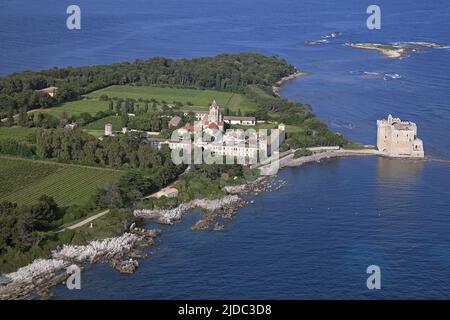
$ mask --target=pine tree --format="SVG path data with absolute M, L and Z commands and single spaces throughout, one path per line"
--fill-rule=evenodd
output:
M 63 126 L 67 124 L 68 122 L 69 115 L 68 115 L 67 111 L 64 110 L 60 115 L 60 117 L 59 115 L 60 126 Z
M 120 105 L 120 113 L 122 114 L 126 114 L 128 111 L 128 105 L 127 101 L 122 101 Z
M 12 127 L 14 123 L 13 113 L 13 109 L 11 107 L 8 111 L 7 119 L 6 124 L 8 127 Z
M 119 114 L 121 110 L 121 101 L 119 100 L 116 101 L 115 110 L 116 114 Z
M 128 126 L 129 118 L 127 113 L 124 113 L 121 118 L 121 123 L 122 127 L 126 127 Z
M 28 117 L 27 113 L 27 109 L 26 107 L 22 107 L 20 110 L 19 116 L 18 123 L 20 126 L 25 126 L 27 123 Z

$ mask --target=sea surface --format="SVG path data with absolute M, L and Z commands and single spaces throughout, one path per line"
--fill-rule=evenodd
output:
M 374 1 L 356 0 L 335 1 L 203 0 L 120 0 L 34 1 L 1 0 L 0 5 L 0 75 L 27 70 L 39 70 L 56 66 L 74 66 L 102 64 L 161 56 L 176 58 L 187 58 L 237 52 L 258 52 L 283 58 L 312 75 L 293 80 L 283 87 L 282 96 L 311 104 L 315 113 L 333 130 L 361 143 L 376 144 L 376 120 L 390 114 L 416 122 L 428 156 L 432 158 L 450 158 L 450 49 L 427 49 L 400 60 L 389 60 L 374 52 L 343 47 L 344 42 L 400 42 L 419 41 L 450 44 L 450 3 L 446 0 L 424 1 L 377 1 L 382 11 L 382 30 L 366 29 L 366 8 Z M 430 160 L 425 162 L 366 158 L 353 158 L 326 161 L 298 168 L 282 169 L 277 178 L 289 182 L 282 190 L 253 197 L 255 203 L 238 211 L 235 220 L 227 224 L 222 232 L 192 232 L 189 228 L 200 218 L 197 211 L 175 226 L 160 226 L 162 234 L 136 273 L 128 276 L 121 275 L 105 264 L 88 266 L 82 276 L 82 289 L 70 291 L 64 286 L 55 287 L 52 291 L 56 299 L 197 299 L 245 298 L 260 299 L 329 299 L 450 298 L 450 164 Z M 66 30 L 66 7 L 74 2 L 82 8 L 82 29 L 77 31 Z M 367 290 L 366 267 L 377 264 L 381 270 L 381 290 Z M 331 31 L 343 34 L 317 46 L 308 46 L 303 42 L 321 39 Z

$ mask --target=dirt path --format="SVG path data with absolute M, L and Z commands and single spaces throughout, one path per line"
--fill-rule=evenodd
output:
M 109 213 L 110 211 L 109 209 L 87 218 L 77 223 L 62 229 L 57 232 L 62 232 L 66 230 L 73 230 L 81 227 L 103 216 Z

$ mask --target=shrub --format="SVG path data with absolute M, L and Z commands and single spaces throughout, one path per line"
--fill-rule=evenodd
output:
M 35 155 L 35 147 L 26 145 L 15 140 L 10 138 L 8 138 L 1 141 L 0 142 L 0 153 L 4 154 L 15 155 L 26 157 L 30 157 L 34 155 Z
M 302 149 L 299 149 L 294 152 L 294 157 L 292 158 L 296 159 L 298 158 L 312 155 L 312 152 L 309 150 L 304 148 L 300 148 Z

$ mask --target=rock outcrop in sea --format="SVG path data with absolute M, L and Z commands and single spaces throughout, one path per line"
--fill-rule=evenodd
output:
M 228 195 L 218 199 L 196 199 L 181 204 L 174 208 L 166 209 L 157 208 L 153 209 L 136 209 L 133 216 L 146 219 L 153 219 L 158 223 L 171 225 L 181 220 L 184 215 L 195 209 L 200 209 L 203 217 L 190 228 L 194 231 L 205 231 L 210 230 L 219 231 L 223 230 L 224 226 L 223 221 L 228 220 L 233 220 L 234 216 L 236 210 L 250 203 L 254 203 L 254 201 L 247 202 L 238 195 L 250 193 L 257 195 L 261 192 L 268 192 L 278 190 L 286 184 L 285 181 L 280 180 L 276 181 L 270 176 L 263 176 L 255 180 L 240 185 L 226 186 L 223 189 Z
M 222 198 L 213 200 L 205 199 L 195 199 L 185 203 L 183 203 L 176 207 L 171 209 L 139 209 L 134 211 L 134 216 L 147 219 L 155 219 L 158 223 L 165 224 L 172 224 L 182 219 L 183 215 L 194 209 L 200 209 L 206 212 L 212 213 L 220 211 L 228 212 L 233 211 L 245 205 L 245 201 L 236 195 L 228 195 Z

